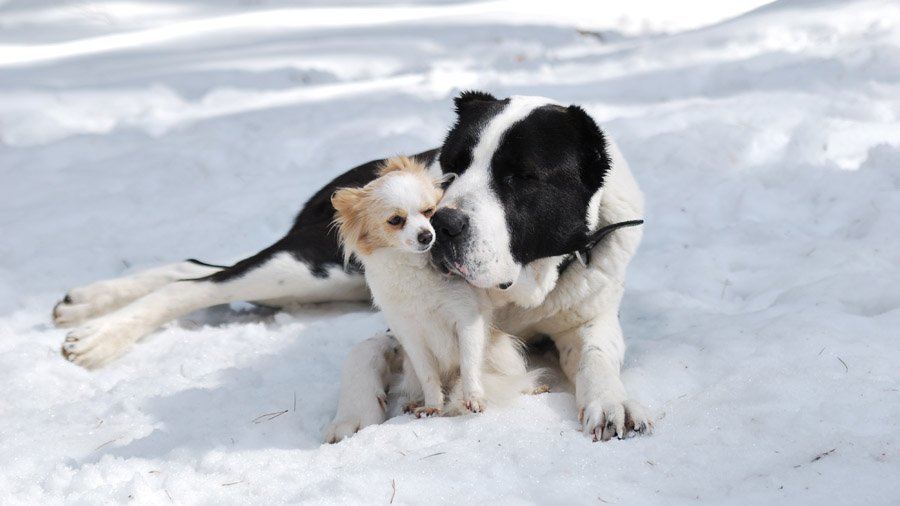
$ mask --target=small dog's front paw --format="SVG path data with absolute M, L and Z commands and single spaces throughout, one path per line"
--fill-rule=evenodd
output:
M 328 427 L 323 438 L 323 441 L 328 444 L 333 444 L 339 442 L 348 437 L 351 436 L 360 430 L 359 421 L 342 421 L 334 420 Z
M 419 408 L 424 404 L 420 401 L 410 401 L 402 404 L 402 409 L 404 413 L 412 413 Z
M 466 409 L 470 412 L 475 413 L 479 413 L 483 412 L 486 406 L 486 403 L 484 399 L 481 395 L 467 395 L 464 399 L 464 405 Z
M 627 400 L 619 402 L 603 402 L 598 400 L 589 403 L 579 410 L 579 419 L 582 423 L 583 432 L 587 435 L 592 437 L 594 441 L 608 441 L 614 436 L 620 439 L 624 438 L 630 431 L 639 434 L 648 434 L 652 432 L 653 424 L 648 412 L 645 408 L 635 401 Z
M 441 407 L 433 406 L 418 406 L 420 407 L 415 407 L 412 411 L 416 418 L 419 418 L 432 416 L 436 416 L 440 415 L 442 411 Z

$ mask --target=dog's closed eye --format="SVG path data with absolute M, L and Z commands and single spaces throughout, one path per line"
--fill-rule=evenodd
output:
M 393 226 L 401 227 L 405 224 L 405 220 L 406 219 L 401 216 L 397 215 L 393 215 L 388 219 L 387 223 Z

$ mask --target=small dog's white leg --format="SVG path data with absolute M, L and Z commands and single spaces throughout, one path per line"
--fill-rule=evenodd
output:
M 488 341 L 486 333 L 487 329 L 487 324 L 480 314 L 475 314 L 463 321 L 457 323 L 457 329 L 459 345 L 460 380 L 465 408 L 472 412 L 480 412 L 484 410 L 485 404 L 485 395 L 482 383 L 482 376 L 484 369 L 484 351 Z
M 156 268 L 119 278 L 104 280 L 82 287 L 70 290 L 62 300 L 53 309 L 53 323 L 60 327 L 72 326 L 113 311 L 161 287 L 178 280 L 199 278 L 221 271 L 222 267 L 206 265 L 193 261 L 185 261 Z
M 444 403 L 444 396 L 441 381 L 441 374 L 434 355 L 428 350 L 425 340 L 420 334 L 428 329 L 420 329 L 414 322 L 400 321 L 396 318 L 391 318 L 392 329 L 400 342 L 408 359 L 404 362 L 405 366 L 411 364 L 421 385 L 424 397 L 424 405 L 413 410 L 414 414 L 418 417 L 440 414 Z

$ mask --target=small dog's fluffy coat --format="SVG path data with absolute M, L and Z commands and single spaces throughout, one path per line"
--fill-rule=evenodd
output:
M 491 328 L 491 306 L 485 294 L 458 278 L 447 277 L 431 267 L 426 253 L 434 243 L 435 233 L 429 220 L 442 195 L 439 181 L 430 176 L 424 166 L 409 158 L 398 156 L 385 161 L 377 179 L 362 188 L 344 188 L 335 192 L 332 198 L 346 259 L 354 254 L 364 266 L 366 279 L 376 305 L 382 309 L 392 330 L 402 345 L 405 353 L 400 390 L 409 403 L 408 408 L 418 416 L 482 411 L 486 405 L 500 403 L 518 393 L 534 389 L 533 375 L 527 373 L 519 345 L 513 337 Z M 450 398 L 445 405 L 445 392 Z

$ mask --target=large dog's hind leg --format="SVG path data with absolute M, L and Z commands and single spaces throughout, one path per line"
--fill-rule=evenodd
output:
M 624 356 L 625 347 L 622 332 L 616 312 L 610 311 L 576 328 L 552 337 L 560 353 L 560 363 L 563 370 L 576 387 L 576 400 L 583 431 L 596 440 L 606 441 L 615 436 L 623 439 L 628 432 L 644 433 L 652 430 L 652 421 L 646 409 L 636 402 L 628 399 L 625 388 L 620 378 L 620 370 Z
M 324 443 L 336 443 L 367 426 L 380 423 L 386 419 L 387 401 L 387 388 L 390 376 L 402 367 L 403 353 L 397 340 L 389 334 L 384 334 L 366 340 L 356 345 L 348 355 L 342 370 L 338 408 L 334 419 L 325 430 Z
M 187 261 L 166 265 L 124 277 L 99 281 L 89 285 L 70 290 L 63 299 L 54 307 L 52 315 L 54 324 L 60 327 L 74 326 L 92 318 L 104 315 L 170 283 L 184 279 L 191 279 L 209 276 L 226 268 L 207 264 L 194 260 Z
M 351 301 L 368 299 L 368 295 L 362 275 L 345 273 L 337 264 L 326 271 L 313 273 L 308 265 L 287 252 L 279 252 L 242 262 L 205 278 L 171 282 L 121 308 L 78 327 L 67 335 L 62 347 L 63 354 L 68 360 L 88 368 L 98 367 L 127 351 L 136 341 L 164 323 L 205 307 L 237 301 L 254 301 L 290 298 L 299 302 Z

